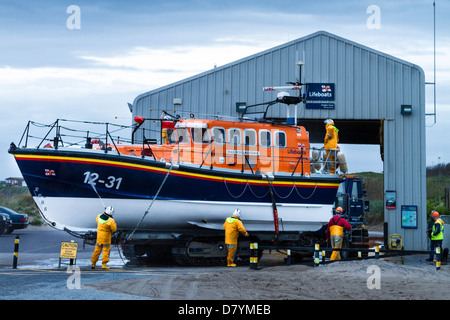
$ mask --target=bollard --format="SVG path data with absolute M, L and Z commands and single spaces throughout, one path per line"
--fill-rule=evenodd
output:
M 358 259 L 362 257 L 361 251 L 358 251 Z
M 319 244 L 315 244 L 314 257 L 314 265 L 315 267 L 319 266 L 320 261 L 319 256 L 320 246 Z
M 258 243 L 250 243 L 250 269 L 257 270 L 258 258 Z
M 380 255 L 379 254 L 379 247 L 377 246 L 375 246 L 375 258 L 378 259 L 379 259 Z
M 326 261 L 326 251 L 324 250 L 322 250 L 322 263 L 325 263 Z
M 291 265 L 291 250 L 289 249 L 287 249 L 287 252 L 286 265 L 289 266 Z
M 440 247 L 436 247 L 435 249 L 436 257 L 436 270 L 440 270 L 441 266 L 441 249 Z
M 13 264 L 13 269 L 16 269 L 17 267 L 18 258 L 19 244 L 19 240 L 20 238 L 18 234 L 15 239 L 14 251 Z

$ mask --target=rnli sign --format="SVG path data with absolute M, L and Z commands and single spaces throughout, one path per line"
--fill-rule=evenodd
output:
M 307 95 L 306 100 L 313 101 L 334 101 L 335 99 L 335 84 L 333 83 L 309 83 L 307 86 Z

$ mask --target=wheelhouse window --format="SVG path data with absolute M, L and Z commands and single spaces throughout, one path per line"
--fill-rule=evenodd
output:
M 257 138 L 256 131 L 253 129 L 247 129 L 245 130 L 244 131 L 244 142 L 246 147 L 255 147 L 257 143 Z
M 231 128 L 228 130 L 229 140 L 229 144 L 233 146 L 239 146 L 241 143 L 241 130 L 236 128 Z
M 226 143 L 225 134 L 225 129 L 220 127 L 213 127 L 212 129 L 212 133 L 214 142 L 218 145 L 223 145 Z
M 176 136 L 178 140 L 178 143 L 182 144 L 186 144 L 190 143 L 190 139 L 189 132 L 187 128 L 177 128 L 176 131 Z
M 191 128 L 191 135 L 192 139 L 195 144 L 209 144 L 211 141 L 211 136 L 210 132 L 208 128 Z
M 259 143 L 261 147 L 265 147 L 266 148 L 271 147 L 271 132 L 268 130 L 260 130 L 259 133 Z
M 282 131 L 276 131 L 274 134 L 274 143 L 275 147 L 280 148 L 285 148 L 287 144 L 286 139 L 286 133 Z

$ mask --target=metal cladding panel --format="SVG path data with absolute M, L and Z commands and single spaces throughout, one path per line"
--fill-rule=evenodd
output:
M 426 226 L 425 99 L 425 83 L 423 70 L 415 65 L 326 32 L 320 31 L 304 37 L 161 88 L 139 95 L 133 102 L 133 116 L 141 116 L 159 118 L 162 110 L 188 117 L 191 112 L 197 117 L 211 118 L 215 115 L 236 117 L 235 102 L 245 102 L 249 105 L 274 100 L 274 92 L 263 92 L 262 87 L 284 85 L 289 81 L 298 81 L 298 68 L 295 63 L 302 60 L 305 64 L 301 79 L 303 83 L 335 83 L 335 110 L 321 110 L 305 109 L 302 104 L 298 106 L 298 119 L 335 119 L 338 125 L 339 119 L 360 120 L 381 119 L 383 123 L 384 161 L 384 190 L 397 190 L 397 210 L 385 210 L 385 219 L 388 223 L 390 234 L 396 233 L 401 235 L 406 249 L 423 249 Z M 401 229 L 401 205 L 418 205 L 419 220 L 417 229 Z M 287 108 L 281 107 L 272 109 L 267 116 L 274 117 L 285 117 Z M 159 138 L 159 123 L 151 123 L 153 131 L 146 133 L 146 138 Z M 401 105 L 412 105 L 412 115 L 401 115 Z M 173 106 L 173 98 L 182 98 L 182 106 Z M 141 139 L 138 132 L 135 139 Z M 148 122 L 144 128 L 150 129 Z

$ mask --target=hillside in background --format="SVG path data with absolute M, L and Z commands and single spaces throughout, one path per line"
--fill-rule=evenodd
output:
M 0 186 L 0 206 L 8 207 L 15 211 L 20 213 L 24 213 L 28 214 L 29 218 L 29 223 L 32 224 L 39 225 L 43 222 L 40 217 L 38 210 L 31 196 L 27 187 L 20 187 Z
M 436 210 L 442 215 L 446 215 L 450 214 L 450 210 L 445 205 L 445 188 L 450 188 L 450 163 L 448 164 L 439 164 L 435 166 L 427 167 L 426 173 L 427 175 L 427 214 L 429 215 L 432 210 Z M 379 223 L 383 221 L 384 200 L 383 173 L 365 172 L 355 173 L 355 174 L 364 178 L 364 186 L 367 192 L 367 199 L 371 201 L 371 216 L 369 222 Z

